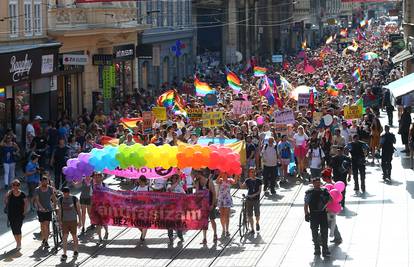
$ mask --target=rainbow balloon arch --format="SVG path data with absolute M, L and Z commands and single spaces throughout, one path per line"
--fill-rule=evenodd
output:
M 77 158 L 67 160 L 67 166 L 63 168 L 63 172 L 68 181 L 80 181 L 86 176 L 90 176 L 95 172 L 102 172 L 105 170 L 110 170 L 145 167 L 152 168 L 160 167 L 166 169 L 173 167 L 177 167 L 181 169 L 189 167 L 196 169 L 208 168 L 213 169 L 217 169 L 230 175 L 240 175 L 242 171 L 239 154 L 235 152 L 230 148 L 221 146 L 213 145 L 208 146 L 180 144 L 179 146 L 170 146 L 168 143 L 161 146 L 156 146 L 152 144 L 145 146 L 138 144 L 130 146 L 124 144 L 117 146 L 106 146 L 101 149 L 94 148 L 90 153 L 80 153 Z

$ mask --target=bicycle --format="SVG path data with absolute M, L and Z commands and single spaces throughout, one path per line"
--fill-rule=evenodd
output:
M 240 212 L 239 219 L 239 223 L 238 228 L 241 240 L 249 231 L 247 214 L 246 205 L 246 198 L 245 194 L 243 194 L 241 200 L 242 198 L 242 208 Z
M 54 246 L 53 250 L 57 252 L 58 247 L 59 247 L 62 242 L 62 230 L 58 220 L 57 215 L 56 209 L 55 208 L 52 212 L 52 234 L 53 238 Z

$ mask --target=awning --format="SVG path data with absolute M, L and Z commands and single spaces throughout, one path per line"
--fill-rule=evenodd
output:
M 411 54 L 410 50 L 404 49 L 392 58 L 392 62 L 393 64 L 397 64 L 401 62 L 403 62 L 410 59 L 414 58 L 414 54 Z
M 394 97 L 399 97 L 407 94 L 413 91 L 414 91 L 414 73 L 408 75 L 393 82 L 383 87 L 389 89 L 391 93 Z

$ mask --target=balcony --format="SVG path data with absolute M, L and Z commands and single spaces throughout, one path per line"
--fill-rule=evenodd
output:
M 52 31 L 71 30 L 96 29 L 109 28 L 146 28 L 146 25 L 141 23 L 141 21 L 137 22 L 137 12 L 135 8 L 113 8 L 109 7 L 99 8 L 65 7 L 58 7 L 56 8 L 50 8 L 48 12 L 49 29 Z

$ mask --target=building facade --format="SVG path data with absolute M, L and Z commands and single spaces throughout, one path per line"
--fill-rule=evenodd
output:
M 138 74 L 136 54 L 137 40 L 137 34 L 145 29 L 145 24 L 137 17 L 136 6 L 135 2 L 130 1 L 124 2 L 99 2 L 78 0 L 76 4 L 65 3 L 65 1 L 60 1 L 51 5 L 49 9 L 49 36 L 63 44 L 59 52 L 58 63 L 57 87 L 58 99 L 57 103 L 59 116 L 75 117 L 81 114 L 84 108 L 90 111 L 103 108 L 96 103 L 104 101 L 105 110 L 109 109 L 110 104 L 130 99 L 138 89 Z
M 195 51 L 193 45 L 194 33 L 195 31 L 192 25 L 192 0 L 173 1 L 175 0 L 151 0 L 147 1 L 140 1 L 137 7 L 138 17 L 151 27 L 138 34 L 137 58 L 138 62 L 138 86 L 153 95 L 158 95 L 162 86 L 169 86 L 194 73 Z
M 24 140 L 24 127 L 30 119 L 38 115 L 46 120 L 55 119 L 57 92 L 57 80 L 56 80 L 59 43 L 48 40 L 47 35 L 47 0 L 5 0 L 0 2 L 0 109 L 0 129 L 11 128 L 16 131 L 19 141 Z
M 404 0 L 403 5 L 403 23 L 404 35 L 407 41 L 407 50 L 411 53 L 409 54 L 414 55 L 414 5 L 413 1 L 409 0 Z M 404 69 L 405 75 L 407 75 L 414 72 L 414 59 L 410 59 L 404 62 Z

